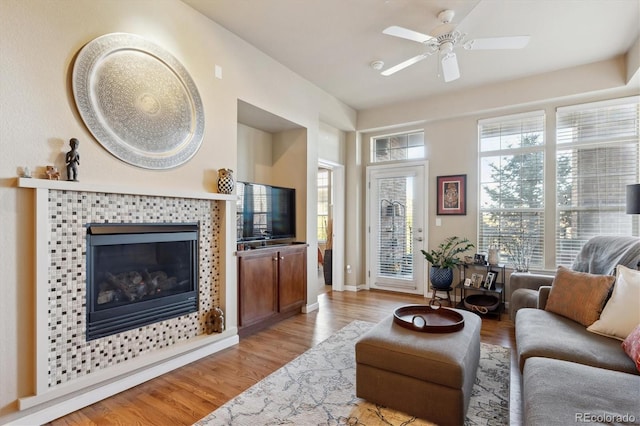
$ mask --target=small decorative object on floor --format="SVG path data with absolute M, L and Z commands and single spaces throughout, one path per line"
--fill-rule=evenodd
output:
M 46 168 L 45 174 L 48 180 L 59 180 L 60 176 L 60 173 L 55 166 L 47 165 Z
M 224 194 L 232 194 L 235 187 L 235 181 L 233 175 L 233 170 L 224 168 L 218 170 L 218 192 Z
M 79 145 L 79 141 L 75 138 L 71 138 L 69 142 L 71 149 L 66 155 L 65 159 L 67 167 L 67 181 L 78 181 L 78 167 L 80 163 L 80 155 L 77 149 Z
M 224 314 L 222 310 L 218 307 L 214 307 L 207 318 L 206 323 L 206 330 L 207 334 L 218 333 L 223 332 L 225 327 L 224 318 Z

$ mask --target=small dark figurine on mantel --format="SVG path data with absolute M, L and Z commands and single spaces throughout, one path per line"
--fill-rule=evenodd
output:
M 80 163 L 80 155 L 77 149 L 80 142 L 75 138 L 73 138 L 69 141 L 71 149 L 66 155 L 67 173 L 67 181 L 78 181 L 78 167 Z

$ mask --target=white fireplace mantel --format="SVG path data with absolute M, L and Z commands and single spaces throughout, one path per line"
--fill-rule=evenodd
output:
M 213 200 L 232 201 L 236 200 L 236 196 L 224 194 L 203 192 L 190 191 L 173 188 L 148 188 L 132 186 L 120 186 L 116 185 L 54 180 L 31 178 L 17 178 L 17 186 L 23 188 L 47 189 L 60 190 L 67 190 L 85 192 L 96 192 L 137 195 L 156 196 L 180 198 L 202 199 Z
M 235 213 L 232 209 L 236 199 L 234 195 L 185 190 L 178 188 L 145 188 L 134 185 L 126 186 L 30 178 L 17 178 L 16 187 L 34 189 L 35 213 L 35 265 L 36 293 L 35 302 L 36 322 L 35 345 L 36 349 L 35 370 L 35 395 L 19 398 L 20 422 L 44 423 L 196 360 L 238 343 L 237 326 L 237 308 L 235 286 L 227 283 L 236 283 L 235 260 L 234 255 L 235 245 Z M 159 351 L 153 355 L 115 366 L 68 383 L 52 387 L 47 386 L 47 353 L 43 349 L 47 344 L 47 290 L 49 261 L 48 194 L 50 190 L 135 195 L 171 198 L 183 198 L 199 200 L 213 200 L 221 202 L 220 246 L 222 255 L 220 279 L 223 284 L 223 297 L 227 319 L 226 330 L 219 334 L 200 336 L 190 341 Z

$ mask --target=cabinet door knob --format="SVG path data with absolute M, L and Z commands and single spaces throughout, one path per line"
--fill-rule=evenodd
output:
M 280 260 L 284 260 L 284 256 L 282 256 L 281 255 Z
M 276 257 L 272 258 L 273 261 L 277 261 L 278 259 L 278 257 Z

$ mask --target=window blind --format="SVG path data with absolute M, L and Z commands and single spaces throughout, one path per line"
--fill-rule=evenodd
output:
M 556 112 L 557 165 L 556 172 L 557 197 L 556 202 L 556 264 L 569 266 L 585 242 L 593 236 L 602 235 L 638 235 L 638 226 L 634 216 L 625 214 L 625 191 L 628 184 L 639 183 L 639 97 L 629 97 L 615 100 L 558 108 Z
M 504 260 L 510 263 L 522 265 L 525 260 L 529 267 L 539 268 L 543 267 L 544 255 L 544 227 L 545 223 L 544 200 L 544 146 L 545 142 L 544 131 L 545 122 L 543 111 L 534 111 L 528 113 L 495 118 L 479 121 L 480 195 L 478 248 L 480 252 L 486 252 L 491 245 L 499 245 Z M 524 252 L 526 259 L 521 258 Z

